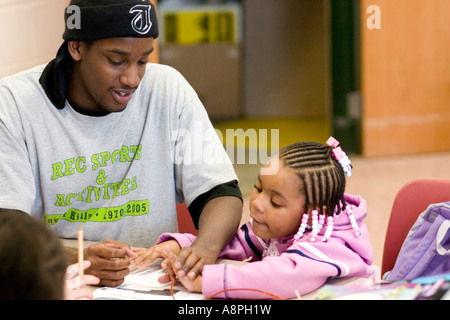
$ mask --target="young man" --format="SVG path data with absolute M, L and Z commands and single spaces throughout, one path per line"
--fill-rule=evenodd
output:
M 242 198 L 233 168 L 220 142 L 196 93 L 182 76 L 170 67 L 147 62 L 158 33 L 155 9 L 149 1 L 131 0 L 72 0 L 66 14 L 66 27 L 63 37 L 64 41 L 55 59 L 45 66 L 40 66 L 0 80 L 0 208 L 22 211 L 45 220 L 62 238 L 75 239 L 79 225 L 83 226 L 85 239 L 97 242 L 86 249 L 86 257 L 93 264 L 88 272 L 100 277 L 102 285 L 116 286 L 123 282 L 135 254 L 129 247 L 148 247 L 154 245 L 160 233 L 176 231 L 177 225 L 175 202 L 185 202 L 199 230 L 198 240 L 190 247 L 180 253 L 179 258 L 187 273 L 197 276 L 205 263 L 212 263 L 239 226 L 242 209 Z

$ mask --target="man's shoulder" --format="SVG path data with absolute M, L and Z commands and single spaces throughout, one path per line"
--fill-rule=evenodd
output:
M 169 92 L 173 94 L 173 92 L 181 90 L 184 91 L 191 92 L 192 88 L 187 79 L 183 75 L 183 74 L 173 67 L 168 65 L 161 64 L 155 63 L 148 63 L 146 69 L 146 73 L 143 79 L 150 87 L 156 88 L 164 88 L 163 92 Z
M 158 77 L 164 75 L 168 77 L 183 77 L 180 72 L 173 67 L 172 66 L 156 63 L 147 63 L 146 68 L 146 75 L 152 75 Z
M 0 80 L 0 86 L 11 86 L 13 87 L 20 84 L 22 86 L 25 82 L 32 83 L 38 83 L 41 75 L 46 65 L 39 65 L 32 68 L 22 71 L 16 73 L 5 77 L 1 79 Z

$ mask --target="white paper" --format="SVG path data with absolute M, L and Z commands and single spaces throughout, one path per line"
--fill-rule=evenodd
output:
M 94 299 L 97 300 L 178 300 L 200 300 L 205 298 L 202 294 L 192 293 L 186 290 L 180 283 L 176 282 L 173 288 L 174 296 L 172 297 L 170 289 L 170 283 L 162 284 L 158 282 L 158 278 L 165 273 L 160 266 L 160 262 L 157 261 L 142 271 L 135 271 L 126 276 L 124 283 L 117 287 L 104 287 L 94 290 Z

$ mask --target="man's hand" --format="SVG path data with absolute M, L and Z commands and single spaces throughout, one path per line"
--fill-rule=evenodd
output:
M 85 271 L 87 273 L 96 276 L 100 279 L 99 285 L 115 287 L 123 283 L 124 281 L 124 277 L 130 273 L 129 268 L 131 261 L 137 256 L 130 248 L 128 244 L 112 240 L 107 240 L 100 243 L 89 246 L 85 251 L 85 259 L 91 261 L 91 267 Z
M 204 265 L 209 264 L 213 264 L 217 261 L 218 253 L 212 251 L 208 248 L 195 243 L 192 246 L 183 248 L 176 256 L 176 259 L 169 259 L 169 261 L 172 265 L 172 268 L 177 271 L 176 273 L 178 277 L 186 277 L 190 280 L 194 280 L 197 276 L 201 275 Z M 177 253 L 172 250 L 172 254 Z
M 180 281 L 186 289 L 192 292 L 202 292 L 202 276 L 197 276 L 197 274 L 193 274 L 189 273 L 187 278 L 185 275 L 185 271 L 179 268 L 174 267 L 179 263 L 179 255 L 177 259 L 177 257 L 173 251 L 168 247 L 170 246 L 165 246 L 164 251 L 165 249 L 165 255 L 168 261 L 173 267 L 172 272 L 173 270 L 174 274 Z M 163 278 L 161 276 L 159 281 L 163 283 Z M 192 258 L 192 254 L 188 256 Z M 198 264 L 199 259 L 196 263 Z M 170 280 L 166 278 L 165 280 Z

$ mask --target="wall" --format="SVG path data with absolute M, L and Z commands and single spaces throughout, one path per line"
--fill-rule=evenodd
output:
M 58 48 L 62 43 L 62 35 L 64 28 L 64 8 L 68 5 L 69 0 L 0 0 L 0 38 L 2 40 L 0 48 L 0 78 L 34 66 L 38 64 L 46 63 L 54 57 Z
M 412 154 L 450 150 L 450 25 L 449 21 L 450 1 L 436 0 L 362 0 L 361 11 L 362 60 L 363 128 L 362 136 L 363 154 L 369 156 Z M 378 5 L 381 12 L 381 29 L 370 30 L 366 26 L 366 21 L 369 16 L 365 11 L 369 5 Z
M 251 117 L 313 116 L 323 116 L 328 115 L 329 75 L 329 62 L 328 1 L 322 0 L 244 0 L 244 34 L 245 38 L 244 59 L 244 115 Z

